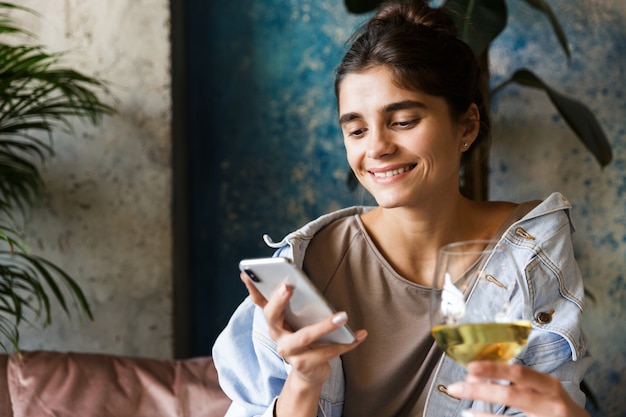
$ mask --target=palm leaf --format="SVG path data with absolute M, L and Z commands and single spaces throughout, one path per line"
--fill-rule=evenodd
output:
M 486 52 L 493 41 L 504 29 L 507 23 L 507 8 L 504 0 L 449 0 L 441 5 L 449 11 L 454 20 L 459 32 L 459 38 L 466 42 L 472 49 L 476 56 L 480 56 Z
M 589 108 L 580 102 L 564 95 L 558 92 L 549 86 L 528 69 L 520 69 L 515 72 L 511 78 L 494 88 L 493 92 L 494 94 L 510 83 L 517 83 L 524 86 L 540 89 L 546 93 L 565 121 L 576 134 L 585 146 L 594 156 L 601 166 L 605 166 L 611 162 L 612 158 L 612 152 L 611 147 L 605 134 L 598 121 Z
M 11 350 L 18 350 L 19 346 L 19 333 L 16 329 L 14 322 L 8 317 L 4 314 L 0 314 L 0 337 L 0 347 L 3 351 L 7 352 Z M 10 346 L 2 341 L 6 340 L 10 342 Z
M 102 95 L 112 97 L 107 83 L 61 65 L 63 54 L 46 52 L 42 46 L 18 44 L 14 45 L 0 42 L 0 243 L 0 338 L 9 342 L 0 341 L 0 348 L 19 350 L 19 325 L 41 323 L 46 327 L 52 320 L 51 306 L 55 302 L 68 315 L 75 310 L 93 321 L 93 316 L 88 302 L 77 282 L 59 267 L 44 258 L 31 254 L 20 233 L 16 232 L 15 221 L 12 213 L 17 210 L 24 212 L 36 204 L 45 187 L 38 165 L 53 155 L 52 140 L 54 134 L 60 130 L 71 133 L 76 118 L 83 118 L 93 124 L 99 123 L 104 115 L 115 114 L 114 108 L 100 99 Z M 33 10 L 0 1 L 0 34 L 33 36 L 15 25 L 10 14 L 16 10 L 36 14 Z
M 22 252 L 28 253 L 29 247 L 22 241 L 20 235 L 14 230 L 7 226 L 0 225 L 0 241 L 4 241 L 8 246 L 9 244 L 10 252 L 12 252 L 16 249 Z
M 4 205 L 14 206 L 23 213 L 38 200 L 44 187 L 42 178 L 37 167 L 29 160 L 17 154 L 0 148 L 0 200 Z
M 19 210 L 23 211 L 36 202 L 43 189 L 43 183 L 37 166 L 30 162 L 25 155 L 36 155 L 41 162 L 53 154 L 51 144 L 42 141 L 34 132 L 46 132 L 50 135 L 59 128 L 71 131 L 74 116 L 85 118 L 94 124 L 98 123 L 103 115 L 114 113 L 114 109 L 99 99 L 98 93 L 110 94 L 106 84 L 74 70 L 57 67 L 62 54 L 50 54 L 45 52 L 42 47 L 21 45 L 15 46 L 0 44 L 0 164 L 0 198 L 5 206 L 14 203 Z
M 545 0 L 525 0 L 529 5 L 542 12 L 547 16 L 561 46 L 569 59 L 570 57 L 570 51 L 567 39 L 565 34 L 555 14 L 549 5 Z
M 41 16 L 34 10 L 26 7 L 5 2 L 0 2 L 0 34 L 20 34 L 25 35 L 29 37 L 34 37 L 34 34 L 22 28 L 13 25 L 13 21 L 8 14 L 9 11 L 13 11 L 17 10 L 26 12 L 36 16 Z
M 93 316 L 86 297 L 76 282 L 60 268 L 52 263 L 42 258 L 24 253 L 9 251 L 0 251 L 0 307 L 3 319 L 0 332 L 15 345 L 19 340 L 19 327 L 22 321 L 26 320 L 29 324 L 34 325 L 28 318 L 27 310 L 34 314 L 34 319 L 42 322 L 44 327 L 48 326 L 52 319 L 51 306 L 52 300 L 49 293 L 66 314 L 70 315 L 71 309 L 66 296 L 70 295 L 74 301 L 73 307 L 93 321 Z M 11 322 L 11 327 L 6 323 Z

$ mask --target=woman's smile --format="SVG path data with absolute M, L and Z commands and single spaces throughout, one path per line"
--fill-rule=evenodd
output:
M 387 167 L 379 168 L 372 168 L 367 171 L 377 179 L 384 179 L 398 176 L 412 170 L 416 167 L 416 164 L 411 164 L 402 167 L 386 168 Z

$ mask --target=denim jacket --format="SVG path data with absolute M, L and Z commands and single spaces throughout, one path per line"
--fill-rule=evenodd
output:
M 519 221 L 510 226 L 501 238 L 509 245 L 516 264 L 511 266 L 523 271 L 520 284 L 522 290 L 512 304 L 520 319 L 532 320 L 532 330 L 526 347 L 516 361 L 539 371 L 550 374 L 561 380 L 565 389 L 578 404 L 584 405 L 585 397 L 580 388 L 580 383 L 590 363 L 581 329 L 584 292 L 581 275 L 574 257 L 571 236 L 573 229 L 569 214 L 570 204 L 560 193 L 553 193 Z M 233 402 L 225 417 L 272 416 L 275 403 L 291 368 L 276 352 L 276 344 L 270 339 L 262 310 L 253 304 L 248 296 L 239 306 L 212 348 L 221 387 Z M 457 416 L 472 405 L 471 401 L 457 399 L 447 393 L 447 385 L 465 378 L 464 368 L 443 354 L 435 371 L 423 417 Z M 277 249 L 274 256 L 291 258 L 301 267 L 306 249 L 313 236 L 325 226 L 342 217 L 363 213 L 370 209 L 366 207 L 351 207 L 327 214 L 286 236 L 281 242 L 275 243 L 265 235 L 266 244 Z M 323 386 L 318 409 L 318 417 L 339 417 L 343 414 L 344 378 L 340 357 L 331 362 L 331 375 Z M 489 309 L 489 300 L 494 298 L 488 288 L 473 292 L 468 302 L 483 303 Z M 525 415 L 519 411 L 500 407 L 499 413 L 509 415 Z

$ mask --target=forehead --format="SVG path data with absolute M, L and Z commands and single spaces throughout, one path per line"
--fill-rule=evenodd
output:
M 350 73 L 344 77 L 338 91 L 338 107 L 340 115 L 347 112 L 363 113 L 370 111 L 378 111 L 390 104 L 407 101 L 423 103 L 425 107 L 436 107 L 440 105 L 445 105 L 445 99 L 429 95 L 420 90 L 410 90 L 399 86 L 394 80 L 392 71 L 384 66 L 379 66 L 357 73 Z
M 403 90 L 393 82 L 393 75 L 390 70 L 383 66 L 379 66 L 368 69 L 364 71 L 347 74 L 342 81 L 339 90 L 339 98 L 348 98 L 353 95 L 370 94 L 374 91 L 383 89 L 396 90 Z

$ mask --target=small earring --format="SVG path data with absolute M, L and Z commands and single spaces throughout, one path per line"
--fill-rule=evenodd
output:
M 465 142 L 463 144 L 463 148 L 467 149 L 469 145 L 467 144 L 469 143 Z

